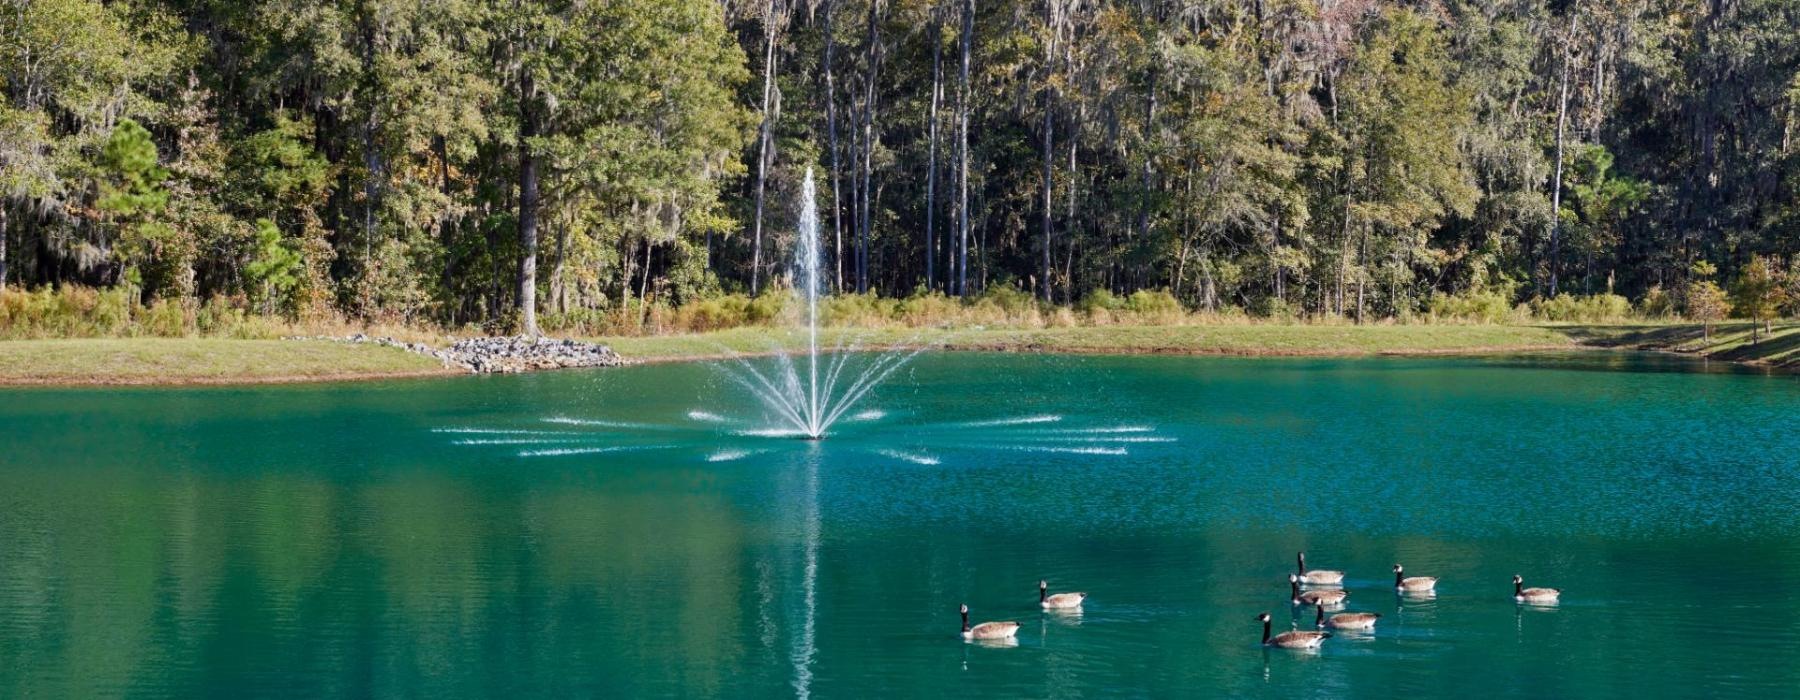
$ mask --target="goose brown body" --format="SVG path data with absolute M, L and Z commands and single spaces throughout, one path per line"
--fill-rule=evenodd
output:
M 1341 585 L 1344 578 L 1344 572 L 1332 570 L 1308 570 L 1305 561 L 1304 552 L 1298 552 L 1297 557 L 1297 570 L 1296 574 L 1300 583 L 1308 585 Z
M 1396 583 L 1395 586 L 1397 591 L 1403 593 L 1424 593 L 1434 591 L 1438 578 L 1423 576 L 1405 577 L 1403 567 L 1399 564 L 1395 564 L 1394 569 Z
M 1053 594 L 1048 594 L 1047 581 L 1040 581 L 1040 607 L 1049 610 L 1066 610 L 1081 607 L 1087 596 L 1086 592 L 1069 592 Z
M 1300 586 L 1300 578 L 1296 575 L 1290 575 L 1292 602 L 1297 605 L 1334 606 L 1343 604 L 1348 596 L 1348 592 L 1341 589 L 1315 590 L 1301 591 Z
M 960 609 L 962 620 L 962 626 L 961 637 L 966 640 L 991 640 L 1008 639 L 1015 636 L 1021 624 L 1015 621 L 998 621 L 984 622 L 970 626 L 969 621 L 969 608 L 963 604 Z
M 1560 590 L 1553 588 L 1539 587 L 1527 588 L 1523 587 L 1522 576 L 1515 574 L 1513 582 L 1515 586 L 1515 600 L 1522 603 L 1539 604 L 1556 604 L 1560 597 Z
M 1352 612 L 1340 613 L 1327 617 L 1323 607 L 1318 607 L 1315 625 L 1322 629 L 1328 626 L 1335 629 L 1356 630 L 1366 630 L 1373 629 L 1380 617 L 1380 613 L 1360 612 Z
M 1262 645 L 1267 647 L 1308 650 L 1318 648 L 1324 640 L 1332 636 L 1330 632 L 1297 630 L 1285 632 L 1271 636 L 1271 616 L 1266 612 L 1259 615 L 1256 619 L 1263 624 Z

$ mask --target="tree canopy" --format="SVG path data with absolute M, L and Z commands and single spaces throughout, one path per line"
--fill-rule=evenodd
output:
M 1419 314 L 1440 295 L 1501 294 L 1511 303 L 1568 293 L 1649 296 L 1707 286 L 1697 315 L 1717 316 L 1721 286 L 1694 273 L 1700 262 L 1733 281 L 1739 309 L 1763 319 L 1781 308 L 1782 273 L 1800 263 L 1800 5 L 1787 0 L 1440 0 L 341 0 L 5 0 L 0 10 L 0 285 L 125 285 L 145 299 L 228 299 L 271 312 L 530 328 L 540 312 L 561 321 L 785 285 L 802 178 L 817 170 L 829 281 L 836 291 L 965 294 L 1008 288 L 1058 302 L 1164 288 L 1189 308 L 1364 318 Z

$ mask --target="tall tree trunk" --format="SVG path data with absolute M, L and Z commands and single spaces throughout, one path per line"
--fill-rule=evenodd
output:
M 867 73 L 862 124 L 863 136 L 862 160 L 860 166 L 862 179 L 859 235 L 857 243 L 857 292 L 864 295 L 869 289 L 868 255 L 871 224 L 872 156 L 875 140 L 873 124 L 875 116 L 881 56 L 879 33 L 879 0 L 870 0 L 867 21 L 867 36 L 866 49 Z
M 536 319 L 536 262 L 538 244 L 539 156 L 529 141 L 540 133 L 541 128 L 539 111 L 536 107 L 535 83 L 529 72 L 522 71 L 520 105 L 521 111 L 518 141 L 520 198 L 519 203 L 518 228 L 520 247 L 517 302 L 522 324 L 521 333 L 536 339 L 540 334 Z
M 7 247 L 9 231 L 8 226 L 8 211 L 4 202 L 0 202 L 0 290 L 6 289 L 8 271 L 7 258 L 8 247 Z
M 1571 46 L 1576 28 L 1578 14 L 1575 8 L 1571 6 L 1568 31 L 1564 38 L 1563 44 L 1557 126 L 1555 141 L 1555 159 L 1552 186 L 1552 217 L 1550 237 L 1548 296 L 1553 297 L 1557 294 L 1560 257 L 1561 230 L 1560 217 L 1565 145 L 1565 137 L 1569 96 L 1569 77 L 1572 63 Z
M 834 73 L 835 63 L 835 36 L 832 29 L 832 21 L 835 2 L 827 0 L 823 8 L 824 15 L 822 31 L 825 43 L 825 60 L 824 65 L 829 142 L 831 162 L 831 184 L 834 239 L 835 291 L 842 292 L 844 283 L 842 215 L 840 189 L 840 148 L 838 134 L 838 120 Z
M 556 230 L 555 257 L 550 285 L 551 303 L 559 314 L 566 314 L 568 310 L 568 295 L 566 283 L 566 255 L 568 234 L 570 225 L 566 220 L 558 223 Z
M 754 196 L 753 248 L 750 290 L 752 296 L 758 295 L 760 281 L 767 172 L 771 162 L 770 151 L 772 143 L 774 76 L 776 69 L 776 46 L 777 42 L 776 17 L 776 0 L 769 0 L 764 18 L 765 40 L 765 61 L 763 74 L 762 117 L 759 129 L 759 148 L 758 165 Z
M 652 241 L 646 236 L 644 243 L 644 259 L 641 282 L 638 295 L 640 304 L 640 328 L 647 322 L 649 315 L 649 304 L 648 293 L 650 280 L 652 272 L 652 261 L 651 257 L 653 249 Z
M 974 0 L 964 0 L 961 51 L 958 128 L 958 178 L 959 196 L 958 215 L 959 238 L 957 258 L 957 295 L 967 298 L 967 283 L 969 223 L 969 194 L 968 175 L 969 171 L 968 134 L 970 87 L 970 59 L 974 14 Z
M 372 262 L 372 249 L 376 234 L 376 220 L 381 197 L 380 174 L 382 166 L 375 142 L 375 133 L 378 127 L 378 111 L 375 105 L 380 96 L 374 63 L 375 43 L 375 28 L 366 2 L 358 2 L 357 10 L 362 53 L 361 57 L 363 106 L 367 113 L 360 132 L 365 170 L 364 176 L 363 276 L 369 275 Z
M 1052 223 L 1054 179 L 1053 164 L 1054 157 L 1053 144 L 1054 119 L 1053 114 L 1056 93 L 1054 86 L 1054 60 L 1055 43 L 1060 31 L 1056 13 L 1056 0 L 1045 0 L 1045 22 L 1050 38 L 1045 42 L 1044 57 L 1045 83 L 1043 98 L 1042 173 L 1042 266 L 1041 297 L 1046 304 L 1052 303 Z
M 1076 247 L 1077 223 L 1077 212 L 1076 199 L 1080 176 L 1077 164 L 1078 133 L 1086 110 L 1076 108 L 1072 117 L 1065 139 L 1068 143 L 1068 186 L 1066 196 L 1066 204 L 1065 229 L 1069 234 L 1065 237 L 1069 240 L 1068 257 L 1065 262 L 1063 279 L 1064 289 L 1064 302 L 1072 304 L 1074 292 L 1073 261 Z M 1065 55 L 1066 65 L 1072 69 L 1066 74 L 1073 75 L 1071 54 L 1065 43 Z
M 934 19 L 931 34 L 933 46 L 933 78 L 929 120 L 929 148 L 925 216 L 925 287 L 927 291 L 935 290 L 935 275 L 936 239 L 934 226 L 936 205 L 937 158 L 939 111 L 942 94 L 941 73 L 941 37 L 942 21 Z
M 1365 314 L 1365 304 L 1366 288 L 1369 275 L 1367 264 L 1367 251 L 1369 232 L 1369 226 L 1362 226 L 1358 255 L 1359 273 L 1357 277 L 1357 298 L 1356 323 L 1360 325 L 1364 322 Z
M 1150 210 L 1154 171 L 1151 156 L 1150 141 L 1154 136 L 1158 104 L 1157 93 L 1157 74 L 1153 68 L 1149 77 L 1146 98 L 1146 119 L 1144 131 L 1145 139 L 1141 177 L 1137 231 L 1139 237 L 1148 240 L 1150 232 Z

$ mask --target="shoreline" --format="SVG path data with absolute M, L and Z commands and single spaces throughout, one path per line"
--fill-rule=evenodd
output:
M 833 345 L 846 340 L 863 341 L 872 349 L 1134 356 L 1271 358 L 1458 357 L 1565 351 L 1624 351 L 1669 354 L 1772 370 L 1792 369 L 1800 359 L 1781 354 L 1746 357 L 1744 348 L 1781 350 L 1800 342 L 1800 326 L 1783 326 L 1755 347 L 1735 341 L 1748 324 L 1726 324 L 1715 327 L 1713 344 L 1697 348 L 1698 326 L 1678 325 L 1550 326 L 1418 325 L 1408 326 L 1250 325 L 1096 326 L 1046 329 L 828 329 Z M 68 339 L 0 341 L 0 388 L 244 386 L 442 378 L 469 374 L 425 356 L 392 348 L 314 340 L 193 339 Z M 742 328 L 712 333 L 582 339 L 614 347 L 630 366 L 774 356 L 798 350 L 792 330 L 777 328 Z

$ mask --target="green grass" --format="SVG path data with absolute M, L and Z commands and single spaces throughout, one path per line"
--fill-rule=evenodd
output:
M 866 346 L 936 346 L 954 350 L 1144 354 L 1294 355 L 1455 354 L 1585 346 L 1667 350 L 1699 354 L 1718 359 L 1800 367 L 1800 324 L 1777 324 L 1774 333 L 1751 345 L 1749 323 L 1716 324 L 1711 342 L 1703 340 L 1698 324 L 1560 325 L 1379 325 L 1227 324 L 1171 326 L 1109 326 L 1036 329 L 828 329 L 821 333 L 821 344 L 829 348 L 851 340 Z M 391 348 L 316 341 L 133 338 L 0 341 L 0 384 L 165 384 L 305 381 L 436 374 L 445 372 L 436 360 Z M 635 361 L 669 361 L 802 348 L 806 342 L 805 334 L 787 329 L 755 327 L 700 334 L 595 338 Z
M 1105 353 L 1225 354 L 1230 355 L 1325 355 L 1414 354 L 1495 351 L 1574 346 L 1570 335 L 1555 327 L 1472 325 L 1305 325 L 1239 324 L 1176 326 L 1111 326 L 1040 329 L 935 329 L 825 330 L 820 343 L 830 348 L 845 339 L 855 339 L 866 345 L 940 345 L 947 349 Z M 628 358 L 649 361 L 689 359 L 731 352 L 753 352 L 800 348 L 807 340 L 801 333 L 763 327 L 686 335 L 598 338 Z
M 0 384 L 163 384 L 304 381 L 432 374 L 444 372 L 438 360 L 387 347 L 313 341 L 135 338 L 131 339 L 81 339 L 0 341 Z
M 1593 346 L 1668 351 L 1699 355 L 1714 359 L 1782 367 L 1800 367 L 1800 323 L 1773 323 L 1771 333 L 1762 333 L 1756 324 L 1738 321 L 1713 324 L 1709 339 L 1701 325 L 1689 323 L 1594 325 L 1566 326 L 1561 329 L 1582 343 Z

